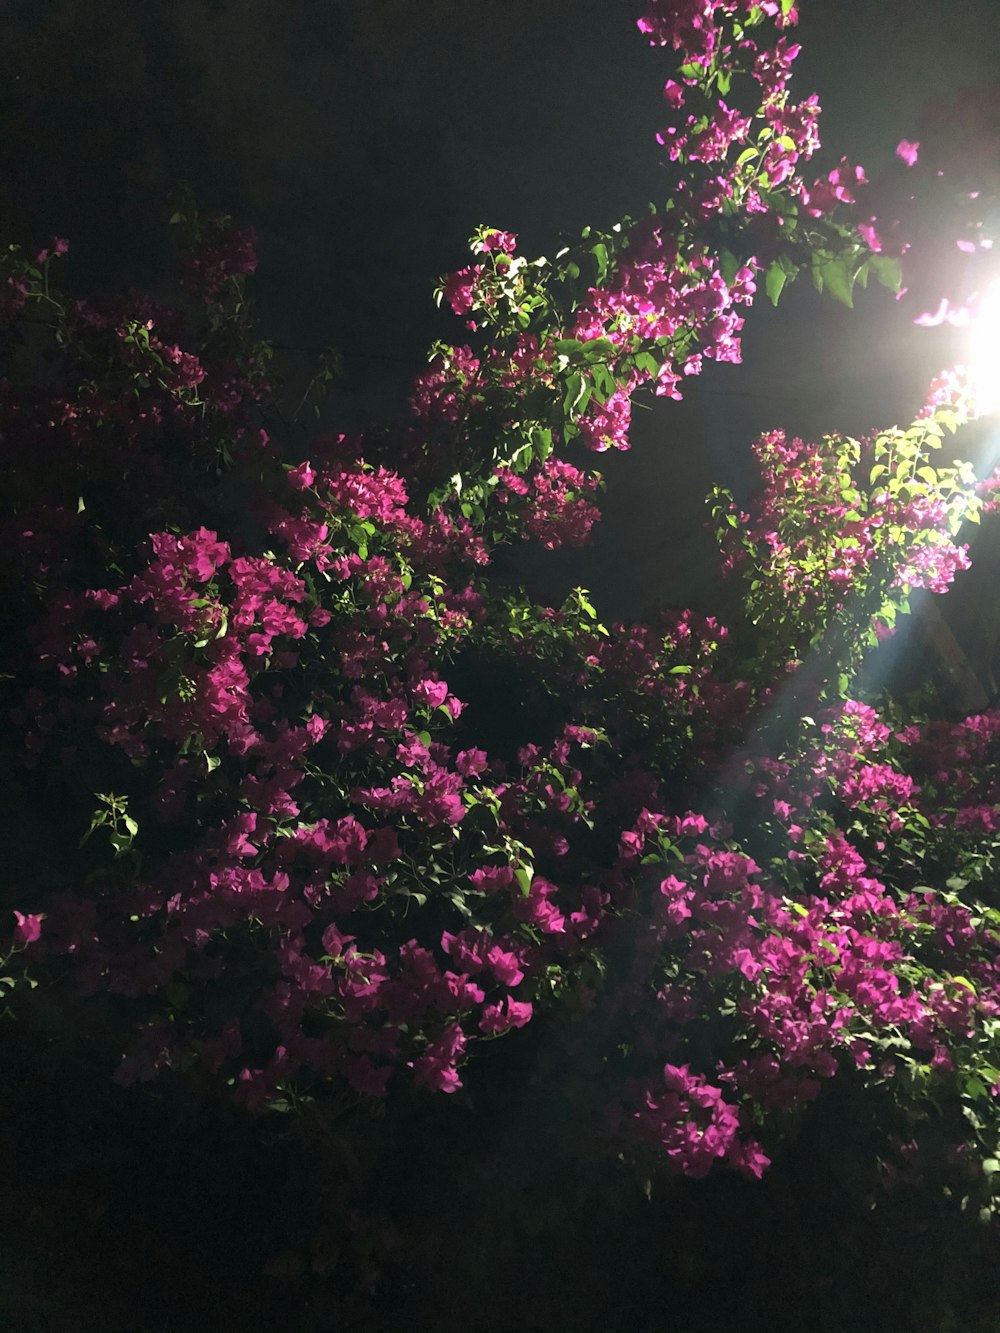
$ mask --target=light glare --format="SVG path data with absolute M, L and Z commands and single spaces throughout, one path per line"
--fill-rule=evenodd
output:
M 971 383 L 978 416 L 991 415 L 1000 411 L 1000 282 L 994 282 L 986 291 L 972 324 L 971 333 Z

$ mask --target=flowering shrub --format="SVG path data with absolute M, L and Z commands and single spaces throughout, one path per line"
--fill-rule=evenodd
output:
M 911 429 L 810 445 L 771 431 L 755 445 L 764 486 L 749 515 L 718 491 L 713 502 L 725 563 L 745 584 L 746 623 L 732 636 L 712 618 L 665 613 L 654 624 L 603 626 L 582 589 L 556 610 L 494 582 L 489 565 L 503 544 L 581 545 L 597 519 L 600 478 L 564 454 L 627 448 L 630 404 L 641 389 L 676 398 L 705 360 L 738 361 L 742 314 L 762 285 L 773 302 L 801 269 L 842 302 L 871 274 L 895 291 L 901 265 L 853 208 L 865 174 L 846 162 L 814 180 L 801 173 L 819 147 L 817 100 L 790 101 L 792 2 L 650 3 L 639 29 L 676 57 L 662 142 L 676 182 L 667 205 L 582 238 L 552 260 L 520 257 L 514 235 L 483 227 L 472 240 L 473 264 L 443 279 L 439 295 L 469 324 L 476 346 L 436 346 L 399 428 L 358 440 L 321 435 L 302 457 L 270 427 L 266 345 L 254 340 L 243 283 L 256 266 L 252 235 L 183 214 L 185 310 L 165 310 L 134 294 L 114 304 L 65 303 L 48 280 L 61 240 L 32 260 L 13 248 L 3 259 L 4 320 L 13 347 L 26 311 L 49 322 L 55 371 L 48 381 L 8 377 L 0 408 L 13 499 L 1 535 L 8 621 L 5 725 L 26 819 L 41 809 L 59 853 L 21 867 L 10 892 L 9 965 L 107 1024 L 123 1084 L 175 1073 L 255 1110 L 405 1106 L 412 1090 L 453 1095 L 474 1075 L 476 1050 L 544 1020 L 569 1026 L 606 1015 L 593 1057 L 617 1091 L 594 1111 L 604 1147 L 685 1177 L 725 1166 L 757 1179 L 804 1108 L 844 1071 L 896 1105 L 911 1134 L 950 1149 L 963 1196 L 988 1212 L 999 1144 L 1000 903 L 993 901 L 997 716 L 906 726 L 850 695 L 862 659 L 920 587 L 940 594 L 969 562 L 959 529 L 980 512 L 971 466 L 930 460 L 969 411 L 960 394 L 942 387 Z M 524 703 L 539 725 L 533 736 L 490 735 L 491 690 Z
M 764 482 L 752 517 L 741 512 L 727 493 L 716 489 L 712 504 L 727 569 L 751 569 L 746 607 L 760 640 L 772 639 L 772 664 L 779 668 L 811 652 L 825 655 L 828 670 L 857 668 L 864 651 L 893 629 L 898 614 L 908 609 L 909 593 L 920 588 L 944 594 L 958 571 L 969 567 L 968 547 L 955 541 L 966 521 L 979 522 L 981 505 L 971 462 L 933 467 L 931 461 L 947 433 L 953 434 L 964 417 L 959 402 L 930 403 L 909 431 L 889 430 L 864 441 L 827 437 L 820 446 L 787 439 L 782 431 L 767 432 L 753 446 Z

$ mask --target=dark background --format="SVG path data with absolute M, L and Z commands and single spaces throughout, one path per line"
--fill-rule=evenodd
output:
M 6 74 L 0 100 L 0 216 L 16 238 L 42 243 L 54 232 L 72 241 L 67 282 L 79 292 L 133 283 L 156 288 L 167 265 L 168 200 L 179 183 L 189 182 L 204 210 L 222 210 L 259 229 L 261 263 L 254 287 L 266 336 L 299 348 L 334 346 L 345 356 L 346 376 L 329 403 L 323 425 L 351 431 L 400 410 L 407 380 L 435 338 L 463 340 L 463 325 L 431 303 L 434 279 L 465 262 L 467 235 L 480 222 L 515 231 L 525 254 L 554 253 L 561 235 L 637 213 L 666 189 L 656 134 L 672 53 L 648 47 L 635 28 L 639 0 L 145 0 L 9 0 L 0 13 Z M 796 433 L 853 432 L 910 420 L 933 373 L 961 353 L 956 334 L 912 328 L 912 314 L 881 289 L 858 293 L 857 310 L 845 311 L 801 283 L 788 289 L 777 312 L 762 298 L 747 320 L 744 366 L 713 366 L 689 385 L 687 402 L 637 410 L 632 454 L 595 460 L 607 478 L 606 519 L 589 551 L 556 553 L 528 569 L 540 594 L 557 599 L 576 582 L 592 588 L 604 614 L 638 614 L 652 601 L 709 602 L 715 561 L 703 528 L 703 496 L 715 479 L 747 487 L 749 440 L 778 425 Z M 817 92 L 824 108 L 822 170 L 846 155 L 875 178 L 897 169 L 893 150 L 947 94 L 1000 77 L 999 14 L 994 0 L 804 0 L 796 96 Z M 311 365 L 308 353 L 281 352 L 278 369 L 293 389 L 304 381 Z

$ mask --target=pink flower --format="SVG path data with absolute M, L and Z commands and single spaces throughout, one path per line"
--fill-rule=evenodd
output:
M 486 961 L 495 978 L 502 984 L 512 987 L 518 985 L 524 976 L 519 960 L 515 954 L 505 950 L 498 944 L 493 944 L 486 953 Z
M 490 893 L 512 885 L 514 880 L 514 868 L 508 865 L 506 866 L 488 866 L 482 867 L 470 873 L 468 877 L 475 889 L 481 892 Z
M 445 297 L 455 314 L 460 315 L 468 313 L 472 308 L 476 283 L 482 271 L 481 266 L 475 265 L 448 275 L 443 279 L 442 288 Z
M 412 696 L 418 701 L 430 707 L 438 707 L 444 704 L 448 694 L 447 682 L 431 677 L 415 682 L 411 689 Z
M 446 1027 L 439 1038 L 428 1043 L 423 1055 L 413 1062 L 414 1080 L 418 1086 L 451 1094 L 463 1085 L 455 1065 L 465 1049 L 466 1038 L 459 1024 L 452 1024 Z
M 339 958 L 343 952 L 346 946 L 354 942 L 354 937 L 342 934 L 335 923 L 331 923 L 324 931 L 322 937 L 322 944 L 326 954 L 334 958 Z
M 456 770 L 463 776 L 467 777 L 483 773 L 487 765 L 487 756 L 485 752 L 479 749 L 474 748 L 459 752 L 456 758 L 455 765 Z
M 560 934 L 566 931 L 565 916 L 551 899 L 556 892 L 556 886 L 536 874 L 531 883 L 528 896 L 522 896 L 519 892 L 513 903 L 513 911 L 516 918 L 534 925 L 545 934 Z
M 483 1012 L 479 1026 L 482 1031 L 491 1034 L 499 1034 L 512 1028 L 522 1028 L 532 1019 L 533 1007 L 531 1002 L 521 1002 L 514 1000 L 508 995 L 505 1000 L 505 1007 L 498 1004 L 487 1005 Z
M 19 911 L 15 910 L 14 914 L 17 922 L 14 932 L 14 939 L 16 944 L 22 947 L 36 942 L 40 939 L 42 922 L 44 918 L 43 914 L 24 914 Z
M 316 477 L 316 473 L 307 460 L 288 472 L 288 479 L 291 485 L 298 489 L 305 489 L 312 485 Z
M 726 1159 L 729 1165 L 740 1171 L 744 1175 L 752 1179 L 760 1179 L 771 1161 L 756 1142 L 751 1140 L 747 1141 L 735 1140 L 727 1152 Z
M 494 230 L 486 233 L 482 240 L 482 251 L 497 251 L 502 253 L 511 254 L 516 248 L 516 237 L 511 233 Z
M 904 139 L 899 142 L 896 148 L 896 155 L 906 166 L 911 167 L 916 163 L 920 146 L 919 142 L 908 141 Z
M 858 224 L 857 230 L 871 250 L 875 253 L 880 253 L 882 249 L 882 242 L 876 227 L 874 217 L 867 222 Z
M 803 192 L 803 202 L 806 212 L 812 216 L 820 216 L 829 212 L 839 203 L 853 204 L 856 200 L 855 189 L 868 184 L 862 166 L 851 166 L 846 158 L 842 158 L 840 165 L 823 177 L 816 180 L 811 188 Z

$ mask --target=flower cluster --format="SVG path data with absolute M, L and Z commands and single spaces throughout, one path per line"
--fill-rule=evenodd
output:
M 762 284 L 773 301 L 807 259 L 818 287 L 844 300 L 870 267 L 891 287 L 898 281 L 874 223 L 845 224 L 865 174 L 845 162 L 809 184 L 800 169 L 818 148 L 816 99 L 790 102 L 790 0 L 652 0 L 639 28 L 679 60 L 665 100 L 681 118 L 659 135 L 680 179 L 668 206 L 529 264 L 509 231 L 479 229 L 470 265 L 444 280 L 440 296 L 471 323 L 477 346 L 437 346 L 412 388 L 407 420 L 360 438 L 326 435 L 297 448 L 273 428 L 264 348 L 250 336 L 242 282 L 256 267 L 252 236 L 186 209 L 183 270 L 196 318 L 137 297 L 103 305 L 62 302 L 47 283 L 52 250 L 4 256 L 2 316 L 9 324 L 43 305 L 60 355 L 57 383 L 5 383 L 0 408 L 12 499 L 0 533 L 8 618 L 2 719 L 24 811 L 43 801 L 52 859 L 13 880 L 7 941 L 20 969 L 46 975 L 54 1003 L 104 1005 L 124 1084 L 174 1071 L 252 1108 L 407 1105 L 414 1090 L 452 1095 L 475 1077 L 475 1051 L 548 1017 L 593 1038 L 590 1058 L 615 1087 L 602 1121 L 615 1148 L 693 1178 L 723 1165 L 758 1178 L 790 1122 L 845 1070 L 865 1091 L 892 1096 L 917 1126 L 932 1108 L 981 1159 L 997 1153 L 1000 1074 L 991 1061 L 1000 1018 L 1000 905 L 995 900 L 998 716 L 900 726 L 849 695 L 856 668 L 918 587 L 942 593 L 968 561 L 960 524 L 980 514 L 971 467 L 931 463 L 943 435 L 963 422 L 969 404 L 944 381 L 912 429 L 811 445 L 772 430 L 756 442 L 763 487 L 746 514 L 722 491 L 714 505 L 725 563 L 746 577 L 745 617 L 732 629 L 688 610 L 605 627 L 581 588 L 553 609 L 493 576 L 493 555 L 506 542 L 580 546 L 597 520 L 600 478 L 566 456 L 573 442 L 593 451 L 627 448 L 632 396 L 643 389 L 673 398 L 707 360 L 738 361 L 743 310 Z
M 870 647 L 878 625 L 891 627 L 911 591 L 921 588 L 944 594 L 958 571 L 969 568 L 968 546 L 956 540 L 966 519 L 978 520 L 980 505 L 971 464 L 931 465 L 945 430 L 954 431 L 964 416 L 965 402 L 949 396 L 924 412 L 909 431 L 886 431 L 865 442 L 828 436 L 820 445 L 788 439 L 782 430 L 765 433 L 753 445 L 764 483 L 753 518 L 742 513 L 727 492 L 716 490 L 713 508 L 728 570 L 738 570 L 749 586 L 748 613 L 774 639 L 778 668 L 822 645 L 844 653 L 864 630 Z

